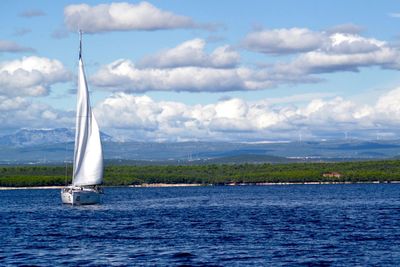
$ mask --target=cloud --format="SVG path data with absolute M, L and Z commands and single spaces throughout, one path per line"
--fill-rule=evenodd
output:
M 211 141 L 246 141 L 269 140 L 297 140 L 300 132 L 304 139 L 336 138 L 348 132 L 354 137 L 375 138 L 378 131 L 383 136 L 394 138 L 400 134 L 400 88 L 396 88 L 380 96 L 374 105 L 359 104 L 351 100 L 335 96 L 325 96 L 321 99 L 317 93 L 313 99 L 311 95 L 297 96 L 293 101 L 301 100 L 302 104 L 271 98 L 262 99 L 255 101 L 249 101 L 239 98 L 222 99 L 214 103 L 189 105 L 176 101 L 157 101 L 145 95 L 139 96 L 118 92 L 99 102 L 94 108 L 94 112 L 102 130 L 111 133 L 119 140 L 164 141 L 198 140 Z M 14 97 L 0 96 L 0 122 L 4 128 L 38 127 L 57 127 L 74 126 L 74 112 L 58 110 L 48 105 L 31 101 L 22 97 Z
M 358 35 L 335 33 L 329 37 L 329 43 L 317 50 L 301 54 L 291 62 L 287 64 L 282 64 L 278 65 L 279 71 L 298 73 L 301 72 L 305 74 L 320 73 L 325 73 L 341 71 L 358 71 L 360 67 L 378 66 L 385 68 L 390 68 L 397 69 L 399 66 L 400 54 L 396 49 L 390 46 L 385 42 L 370 38 L 365 38 Z
M 400 88 L 391 91 L 379 97 L 376 103 L 371 105 L 360 104 L 340 97 L 310 98 L 310 96 L 300 97 L 309 101 L 300 105 L 286 102 L 279 103 L 274 99 L 263 99 L 256 101 L 248 101 L 238 98 L 224 99 L 212 104 L 200 105 L 188 105 L 174 101 L 156 101 L 147 96 L 139 96 L 123 93 L 116 93 L 99 103 L 94 110 L 102 128 L 114 129 L 115 133 L 124 133 L 122 139 L 171 141 L 186 140 L 224 140 L 228 141 L 297 139 L 300 131 L 304 137 L 313 138 L 323 138 L 341 135 L 345 132 L 351 132 L 353 136 L 368 136 L 374 139 L 378 130 L 391 135 L 400 134 L 399 128 L 400 122 Z
M 400 121 L 400 88 L 397 88 L 390 91 L 379 97 L 376 104 L 374 108 L 374 111 L 380 115 L 379 117 L 380 119 L 379 123 L 384 124 L 382 125 L 388 124 L 395 125 L 397 128 Z
M 285 62 L 279 61 L 269 64 L 268 75 L 274 77 L 281 77 L 278 83 L 287 83 L 289 77 L 294 77 L 296 82 L 301 82 L 318 81 L 316 74 L 344 71 L 350 71 L 357 72 L 360 68 L 376 66 L 386 69 L 400 69 L 400 51 L 395 47 L 384 41 L 373 38 L 367 38 L 357 34 L 336 31 L 315 33 L 305 29 L 300 30 L 286 29 L 279 29 L 268 32 L 267 36 L 272 38 L 270 42 L 260 42 L 258 47 L 253 42 L 252 47 L 248 41 L 247 46 L 248 49 L 255 50 L 262 53 L 279 55 L 287 55 L 287 53 L 296 53 Z M 309 38 L 315 42 L 306 42 L 298 46 L 293 40 L 302 35 L 302 34 L 319 37 Z M 274 42 L 272 37 L 278 39 L 286 37 L 284 41 L 280 41 Z M 246 37 L 249 42 L 250 37 L 259 32 L 254 32 Z M 294 42 L 293 46 L 289 48 L 287 44 Z M 259 36 L 258 40 L 262 40 L 263 33 Z M 306 45 L 311 43 L 314 45 Z
M 34 128 L 49 127 L 53 128 L 60 127 L 65 127 L 65 125 L 73 125 L 74 119 L 74 115 L 68 112 L 57 110 L 50 106 L 45 104 L 32 102 L 22 97 L 8 97 L 0 95 L 0 123 L 3 128 L 16 128 L 29 127 Z
M 243 100 L 233 99 L 213 105 L 199 105 L 189 106 L 182 103 L 165 101 L 156 102 L 147 96 L 138 96 L 122 93 L 117 93 L 106 99 L 97 105 L 94 111 L 102 127 L 123 130 L 131 129 L 134 136 L 146 139 L 161 140 L 176 140 L 205 138 L 207 136 L 222 136 L 224 131 L 242 132 L 251 129 L 242 124 L 246 111 L 246 104 Z M 238 117 L 243 117 L 239 121 Z
M 277 60 L 263 64 L 243 66 L 240 61 L 240 54 L 230 46 L 224 45 L 217 47 L 212 52 L 206 52 L 207 44 L 203 39 L 196 38 L 182 43 L 174 47 L 143 58 L 137 64 L 127 59 L 117 60 L 107 65 L 103 65 L 91 78 L 94 85 L 114 91 L 135 92 L 158 91 L 216 92 L 263 90 L 277 87 L 284 84 L 295 84 L 314 83 L 323 81 L 317 74 L 348 71 L 358 72 L 360 68 L 376 66 L 385 69 L 400 69 L 400 50 L 386 42 L 373 38 L 367 38 L 358 34 L 342 33 L 312 32 L 308 30 L 295 28 L 287 30 L 275 30 L 280 37 L 294 35 L 288 39 L 293 40 L 304 35 L 310 35 L 310 42 L 297 45 L 299 41 L 289 48 L 289 40 L 280 43 L 283 47 L 274 46 L 260 50 L 264 53 L 281 52 L 286 56 L 286 62 Z M 287 58 L 287 53 L 294 53 L 296 50 L 298 53 Z M 313 50 L 299 52 L 306 47 Z
M 310 51 L 317 49 L 326 41 L 326 37 L 323 33 L 315 32 L 305 28 L 292 28 L 288 29 L 282 28 L 284 29 L 263 30 L 252 32 L 245 37 L 243 41 L 243 46 L 249 50 L 250 50 L 267 54 L 286 54 Z
M 20 17 L 30 18 L 35 17 L 41 16 L 45 16 L 47 14 L 44 11 L 36 9 L 29 9 L 31 10 L 27 10 L 19 14 Z
M 145 129 L 150 131 L 155 129 L 157 126 L 157 114 L 161 113 L 162 111 L 153 100 L 146 96 L 134 96 L 121 93 L 117 93 L 115 96 L 106 99 L 100 104 L 96 110 L 96 116 L 101 117 L 103 125 L 111 127 L 122 128 L 128 127 L 134 129 Z M 114 120 L 115 117 L 119 117 L 121 119 Z
M 330 41 L 328 45 L 321 50 L 326 50 L 323 52 L 328 52 L 338 54 L 366 54 L 370 52 L 378 51 L 387 46 L 386 42 L 380 41 L 376 39 L 372 38 L 366 38 L 359 35 L 354 34 L 338 33 L 334 33 L 329 36 Z
M 388 15 L 391 17 L 396 18 L 400 18 L 400 13 L 389 13 Z
M 257 88 L 263 84 L 255 80 L 251 80 L 251 76 L 255 75 L 250 70 L 244 69 L 228 69 L 214 68 L 192 67 L 180 67 L 163 69 L 155 68 L 137 68 L 132 61 L 121 59 L 103 67 L 89 79 L 95 85 L 101 87 L 105 87 L 112 90 L 121 90 L 133 92 L 158 91 L 180 91 L 199 92 L 206 91 L 210 92 L 259 89 Z
M 65 82 L 71 80 L 71 74 L 60 61 L 41 57 L 31 56 L 25 58 L 9 61 L 0 62 L 0 94 L 10 96 L 39 96 L 48 94 L 52 84 L 60 82 Z
M 171 49 L 169 49 L 154 55 L 146 57 L 139 62 L 139 66 L 148 67 L 165 68 L 184 67 L 191 66 L 221 68 L 230 68 L 234 67 L 239 63 L 240 57 L 239 53 L 237 52 L 231 47 L 227 45 L 218 47 L 210 54 L 207 54 L 204 50 L 206 43 L 203 39 L 194 39 L 185 42 Z
M 371 38 L 365 38 L 357 33 L 361 30 L 358 26 L 351 24 L 344 24 L 332 28 L 327 31 L 317 32 L 302 28 L 280 29 L 266 30 L 249 33 L 243 40 L 244 47 L 250 50 L 266 54 L 282 55 L 295 53 L 301 56 L 312 53 L 344 55 L 351 54 L 364 54 L 386 48 L 390 48 L 386 42 Z
M 194 23 L 191 18 L 166 11 L 160 9 L 147 2 L 141 2 L 137 4 L 121 3 L 102 4 L 94 6 L 84 4 L 70 5 L 65 7 L 64 12 L 64 20 L 68 29 L 72 31 L 76 31 L 80 29 L 87 33 L 93 33 L 113 31 L 118 31 L 141 30 L 148 31 L 166 29 L 189 28 L 200 27 Z
M 0 52 L 8 52 L 12 53 L 23 52 L 33 52 L 34 50 L 33 48 L 21 46 L 18 44 L 12 41 L 2 40 L 0 40 Z
M 175 47 L 144 58 L 137 64 L 127 59 L 120 59 L 101 67 L 90 79 L 93 84 L 108 90 L 130 92 L 161 91 L 213 92 L 230 91 L 261 90 L 275 87 L 281 84 L 312 83 L 319 81 L 318 78 L 305 75 L 296 75 L 292 73 L 288 75 L 270 66 L 265 68 L 240 66 L 240 54 L 228 45 L 219 46 L 209 53 L 205 52 L 206 42 L 201 39 L 194 39 L 185 42 Z

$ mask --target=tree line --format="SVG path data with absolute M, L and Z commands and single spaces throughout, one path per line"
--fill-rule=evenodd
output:
M 369 182 L 376 181 L 383 182 L 400 181 L 400 160 L 387 160 L 383 161 L 346 162 L 334 163 L 300 163 L 278 164 L 221 164 L 199 165 L 165 166 L 124 166 L 110 165 L 105 167 L 104 174 L 104 186 L 116 186 L 137 185 L 145 183 L 166 183 L 170 184 L 187 183 L 223 185 L 234 183 L 299 183 L 312 182 Z M 56 186 L 65 185 L 71 182 L 72 168 L 63 166 L 2 166 L 0 170 L 0 186 L 7 187 L 42 186 Z M 341 177 L 329 177 L 323 175 L 330 172 L 338 172 Z

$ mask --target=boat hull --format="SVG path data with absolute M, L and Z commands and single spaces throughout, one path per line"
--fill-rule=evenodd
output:
M 97 190 L 89 188 L 74 188 L 66 187 L 61 190 L 61 195 L 62 203 L 66 204 L 77 205 L 91 205 L 100 203 L 100 192 Z

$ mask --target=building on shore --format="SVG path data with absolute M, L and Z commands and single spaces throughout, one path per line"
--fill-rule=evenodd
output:
M 341 178 L 342 176 L 343 175 L 338 172 L 326 172 L 328 173 L 323 173 L 322 175 L 323 177 L 336 178 Z

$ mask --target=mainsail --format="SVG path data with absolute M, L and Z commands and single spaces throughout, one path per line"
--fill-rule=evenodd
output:
M 79 74 L 77 98 L 76 129 L 74 155 L 73 186 L 97 185 L 102 183 L 103 175 L 103 155 L 99 128 L 91 108 L 88 90 L 83 63 L 81 55 L 82 45 L 80 40 L 79 65 Z

